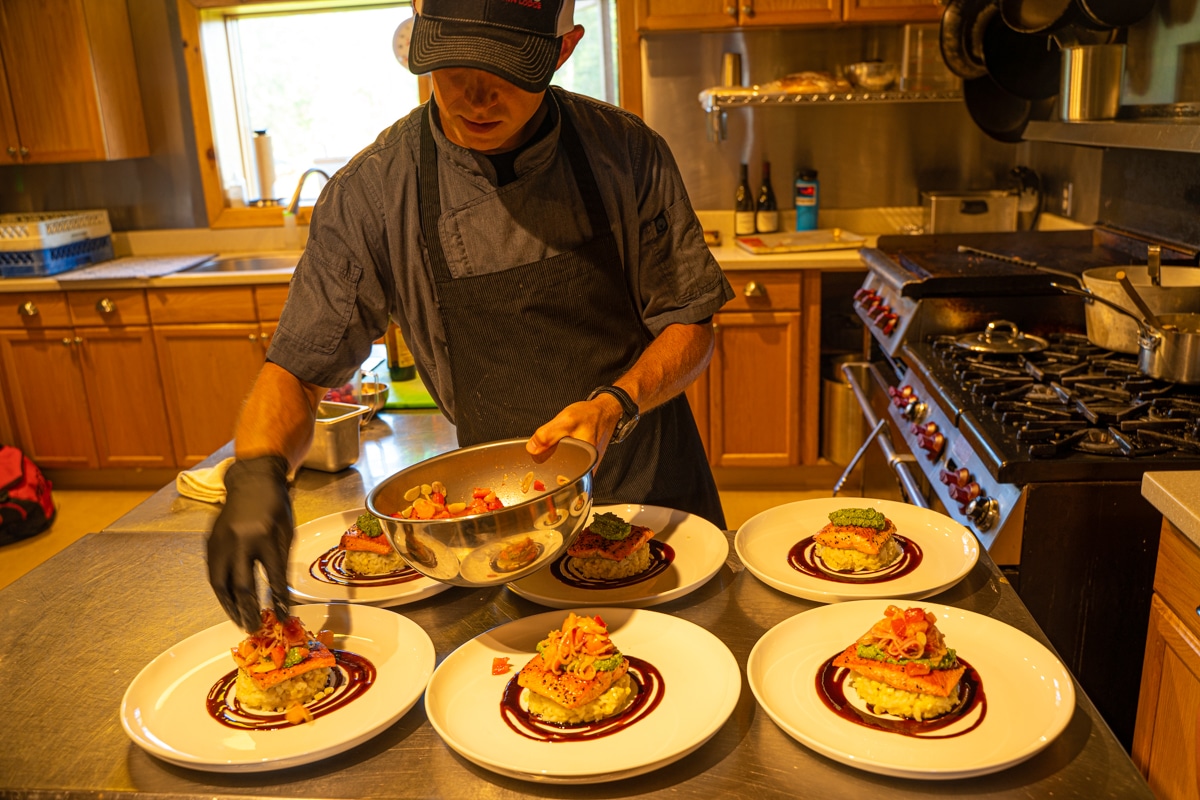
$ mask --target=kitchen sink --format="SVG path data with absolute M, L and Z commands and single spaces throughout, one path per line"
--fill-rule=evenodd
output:
M 212 259 L 189 269 L 187 272 L 249 272 L 283 270 L 295 268 L 301 253 L 278 253 L 249 255 L 225 256 Z

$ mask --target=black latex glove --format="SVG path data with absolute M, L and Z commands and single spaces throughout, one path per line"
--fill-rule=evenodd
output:
M 210 584 L 229 617 L 249 634 L 261 628 L 261 612 L 256 585 L 255 562 L 261 563 L 265 570 L 270 591 L 270 602 L 280 620 L 288 618 L 287 558 L 293 535 L 293 513 L 287 489 L 288 460 L 278 456 L 264 456 L 234 462 L 225 475 L 226 501 L 207 540 L 207 557 Z

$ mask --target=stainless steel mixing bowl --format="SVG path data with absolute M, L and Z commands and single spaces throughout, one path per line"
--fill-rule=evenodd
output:
M 368 495 L 366 505 L 371 514 L 379 518 L 387 536 L 406 562 L 422 574 L 441 582 L 467 587 L 488 586 L 517 580 L 551 563 L 573 542 L 587 520 L 592 503 L 592 479 L 598 456 L 593 445 L 571 438 L 561 440 L 552 453 L 538 461 L 525 451 L 526 439 L 510 439 L 463 448 L 422 461 L 387 478 Z M 413 503 L 404 497 L 416 487 L 433 485 L 435 481 L 444 484 L 446 504 L 469 501 L 475 488 L 491 488 L 505 507 L 491 512 L 443 519 L 404 519 L 397 516 Z M 539 492 L 532 483 L 539 480 L 545 488 Z

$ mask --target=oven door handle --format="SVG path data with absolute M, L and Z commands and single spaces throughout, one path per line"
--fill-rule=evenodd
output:
M 841 370 L 853 392 L 867 423 L 873 429 L 851 464 L 843 474 L 834 491 L 835 496 L 849 472 L 865 452 L 867 446 L 873 441 L 878 442 L 889 466 L 895 474 L 909 503 L 928 510 L 929 504 L 925 499 L 908 465 L 916 462 L 915 456 L 908 454 L 898 454 L 892 444 L 889 434 L 881 435 L 887 425 L 887 420 L 876 416 L 864 389 L 859 383 L 854 373 L 854 369 L 864 369 L 886 394 L 887 383 L 874 364 L 867 362 L 856 362 L 841 364 Z
M 853 457 L 847 465 L 840 477 L 833 487 L 832 493 L 835 497 L 842 488 L 850 475 L 871 445 L 873 441 L 887 424 L 886 420 L 880 418 L 865 439 Z

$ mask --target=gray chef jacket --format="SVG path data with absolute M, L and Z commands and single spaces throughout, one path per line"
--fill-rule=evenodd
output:
M 593 235 L 575 187 L 565 153 L 559 145 L 560 105 L 569 109 L 592 166 L 623 262 L 629 291 L 651 337 L 674 323 L 696 323 L 711 317 L 734 293 L 709 251 L 672 156 L 664 140 L 633 115 L 612 106 L 553 87 L 545 96 L 553 121 L 549 133 L 522 152 L 514 164 L 518 179 L 497 189 L 495 171 L 488 158 L 450 142 L 437 124 L 433 131 L 438 153 L 442 213 L 438 229 L 453 278 L 496 272 L 572 250 Z M 339 386 L 354 372 L 393 318 L 399 325 L 422 379 L 440 409 L 453 422 L 455 401 L 433 279 L 420 231 L 418 184 L 421 112 L 419 108 L 390 127 L 328 182 L 313 210 L 308 243 L 292 278 L 289 296 L 266 357 L 303 380 L 321 386 Z

